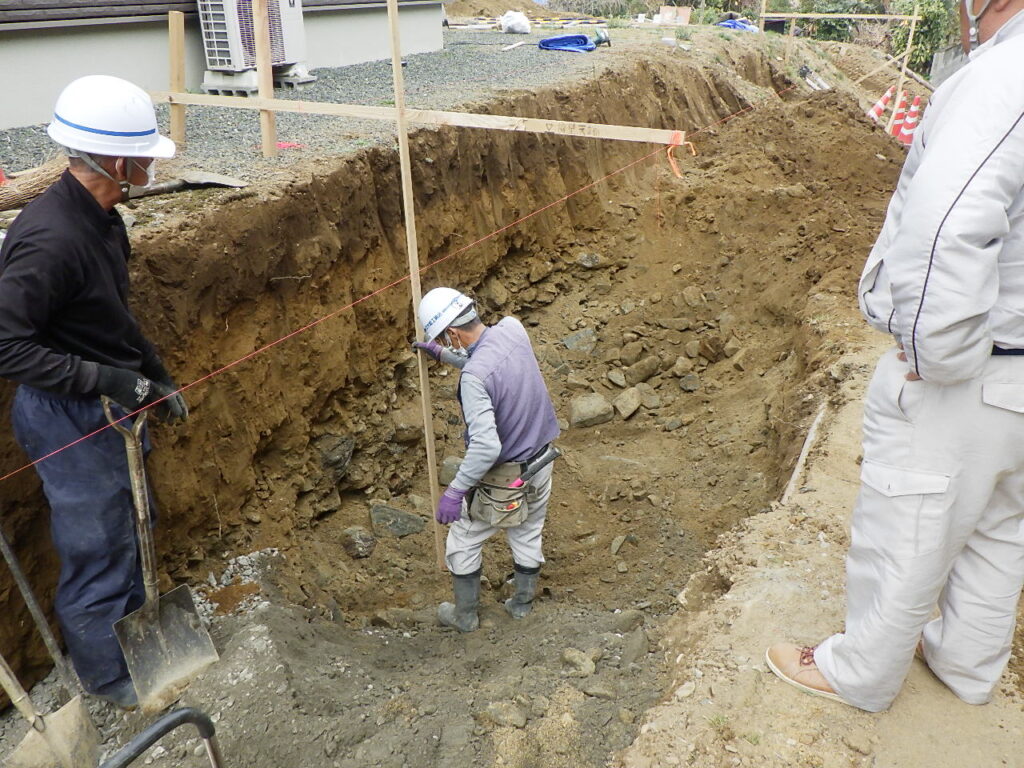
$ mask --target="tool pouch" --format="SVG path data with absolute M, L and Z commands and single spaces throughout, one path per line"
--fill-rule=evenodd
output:
M 522 466 L 518 463 L 504 463 L 496 466 L 486 473 L 469 498 L 467 507 L 469 518 L 474 521 L 482 522 L 497 528 L 508 528 L 516 526 L 525 521 L 529 513 L 526 496 L 527 487 L 517 488 L 508 487 L 520 476 Z

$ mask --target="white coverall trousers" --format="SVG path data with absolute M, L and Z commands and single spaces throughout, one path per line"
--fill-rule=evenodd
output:
M 814 658 L 822 674 L 845 701 L 868 711 L 883 711 L 893 702 L 912 663 L 915 647 L 922 635 L 928 667 L 959 697 L 970 704 L 988 703 L 1008 661 L 1024 571 L 1024 356 L 993 356 L 980 377 L 948 386 L 904 379 L 908 368 L 893 349 L 880 359 L 865 400 L 862 482 L 852 521 L 851 543 L 847 559 L 847 613 L 844 633 L 831 636 L 818 646 Z M 929 620 L 937 603 L 942 617 Z
M 504 530 L 516 564 L 529 568 L 538 567 L 544 562 L 542 547 L 542 533 L 552 486 L 553 464 L 542 469 L 528 482 L 526 498 L 529 512 L 526 520 L 517 526 L 501 529 L 479 521 L 471 521 L 467 515 L 465 501 L 461 519 L 450 525 L 446 543 L 446 564 L 453 575 L 466 575 L 478 571 L 482 565 L 482 547 L 487 540 L 500 530 Z

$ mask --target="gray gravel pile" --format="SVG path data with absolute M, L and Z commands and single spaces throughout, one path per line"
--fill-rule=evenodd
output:
M 449 109 L 509 90 L 528 90 L 596 75 L 608 60 L 609 48 L 587 54 L 541 51 L 536 44 L 542 38 L 562 33 L 554 29 L 528 35 L 508 35 L 497 32 L 470 30 L 446 30 L 443 51 L 409 56 L 404 70 L 408 106 L 427 109 Z M 187 115 L 188 147 L 179 156 L 186 166 L 236 176 L 249 181 L 270 177 L 302 157 L 338 156 L 371 144 L 392 144 L 394 128 L 387 122 L 283 113 L 277 115 L 278 141 L 302 144 L 301 148 L 283 149 L 277 159 L 261 158 L 259 119 L 256 111 L 226 108 L 189 107 Z M 315 71 L 318 81 L 301 90 L 277 89 L 278 98 L 382 106 L 394 105 L 389 60 Z M 0 168 L 12 173 L 38 165 L 56 154 L 43 125 L 0 131 Z M 157 108 L 165 131 L 167 123 L 167 107 Z M 502 47 L 524 40 L 527 44 L 503 53 Z

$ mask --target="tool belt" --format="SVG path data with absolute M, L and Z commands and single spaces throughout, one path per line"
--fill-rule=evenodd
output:
M 497 528 L 510 528 L 519 525 L 525 521 L 529 512 L 526 497 L 527 485 L 520 488 L 508 487 L 520 477 L 523 464 L 516 461 L 497 465 L 487 472 L 471 493 L 466 507 L 471 521 L 482 522 Z

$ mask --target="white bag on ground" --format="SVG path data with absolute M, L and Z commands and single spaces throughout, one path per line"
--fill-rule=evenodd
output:
M 503 33 L 518 34 L 527 34 L 531 32 L 530 22 L 524 13 L 516 11 L 508 11 L 499 19 L 501 27 Z

